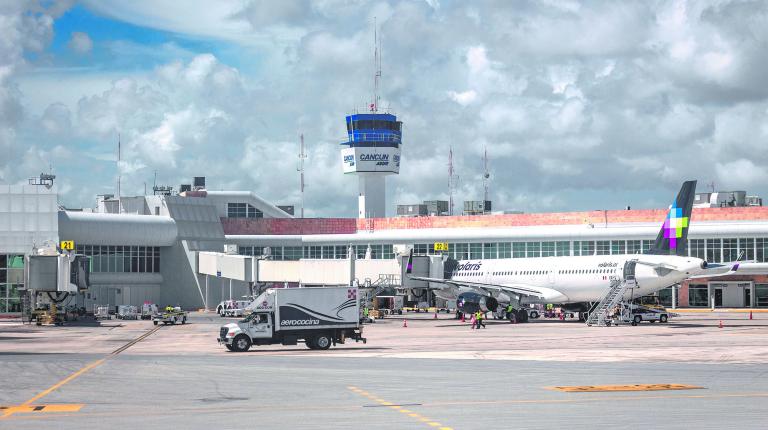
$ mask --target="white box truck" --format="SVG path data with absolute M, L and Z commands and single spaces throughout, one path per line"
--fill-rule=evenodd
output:
M 367 342 L 362 336 L 362 327 L 360 323 L 360 306 L 357 287 L 311 287 L 309 288 L 286 288 L 270 289 L 260 295 L 248 308 L 253 312 L 240 322 L 223 325 L 220 329 L 218 341 L 231 351 L 241 352 L 246 351 L 253 345 L 269 345 L 274 344 L 295 345 L 302 340 L 308 348 L 325 350 L 339 343 L 345 343 L 346 339 Z

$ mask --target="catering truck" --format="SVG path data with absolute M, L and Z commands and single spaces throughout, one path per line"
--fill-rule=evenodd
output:
M 287 288 L 269 289 L 260 295 L 248 308 L 253 312 L 242 320 L 221 326 L 218 341 L 231 351 L 241 352 L 246 351 L 253 345 L 269 345 L 274 344 L 295 345 L 302 340 L 309 349 L 327 350 L 331 345 L 342 344 L 348 339 L 366 342 L 362 335 L 362 327 L 360 323 L 360 306 L 357 287 L 321 287 L 317 288 Z

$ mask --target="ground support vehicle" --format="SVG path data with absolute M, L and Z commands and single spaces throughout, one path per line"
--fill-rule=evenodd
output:
M 223 311 L 223 316 L 228 317 L 241 317 L 245 316 L 246 312 L 246 308 L 252 303 L 248 301 L 236 300 L 226 301 Z
M 325 350 L 348 339 L 365 342 L 360 321 L 360 307 L 357 287 L 310 287 L 306 288 L 290 288 L 270 289 L 261 294 L 250 308 L 254 311 L 244 319 L 221 327 L 217 341 L 231 351 L 240 352 L 246 351 L 253 345 L 269 345 L 273 344 L 295 345 L 302 340 L 309 349 Z
M 104 306 L 94 305 L 94 317 L 96 320 L 111 319 L 111 315 L 109 313 L 109 306 Z
M 152 319 L 153 315 L 154 315 L 158 313 L 158 308 L 156 304 L 150 303 L 145 303 L 142 305 L 141 314 L 141 319 L 143 320 L 147 320 Z
M 138 320 L 138 310 L 136 306 L 124 305 L 119 305 L 117 309 L 116 316 L 117 319 L 130 320 Z
M 644 321 L 652 323 L 658 322 L 663 323 L 667 323 L 671 314 L 664 309 L 653 308 L 637 305 L 630 305 L 623 308 L 621 313 L 620 322 L 625 323 L 629 323 L 634 326 L 639 324 Z
M 182 310 L 178 307 L 174 307 L 173 309 L 166 309 L 162 312 L 158 313 L 153 316 L 153 324 L 157 325 L 162 322 L 164 324 L 174 324 L 178 323 L 185 324 L 187 319 L 187 312 Z

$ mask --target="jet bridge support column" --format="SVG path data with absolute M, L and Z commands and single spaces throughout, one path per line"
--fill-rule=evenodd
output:
M 671 294 L 672 293 L 671 297 L 672 301 L 672 309 L 676 309 L 677 307 L 677 295 L 678 287 L 677 285 L 673 285 Z

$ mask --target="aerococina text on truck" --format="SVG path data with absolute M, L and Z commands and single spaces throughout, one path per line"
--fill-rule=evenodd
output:
M 225 345 L 230 351 L 245 352 L 253 345 L 269 345 L 274 344 L 295 345 L 302 340 L 308 348 L 325 350 L 339 343 L 345 343 L 346 339 L 365 342 L 360 321 L 360 306 L 357 287 L 312 287 L 310 288 L 294 288 L 270 289 L 259 296 L 248 308 L 253 311 L 248 317 L 236 323 L 227 324 L 221 327 L 218 342 Z

